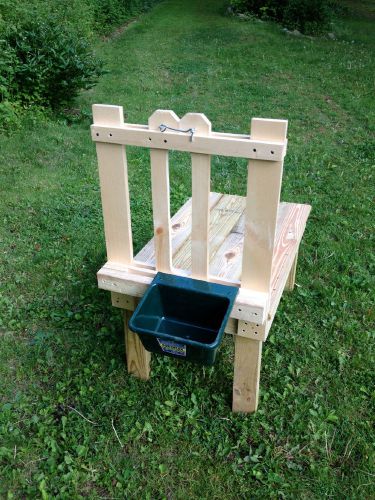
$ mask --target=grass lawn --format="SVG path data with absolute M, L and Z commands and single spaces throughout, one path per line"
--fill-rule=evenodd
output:
M 334 28 L 338 40 L 288 36 L 276 25 L 222 17 L 222 0 L 166 0 L 131 26 L 122 36 L 98 43 L 97 49 L 109 69 L 96 88 L 82 95 L 77 105 L 84 111 L 80 119 L 29 117 L 20 130 L 0 138 L 1 175 L 0 348 L 0 498 L 132 498 L 137 499 L 374 498 L 374 349 L 372 277 L 375 268 L 371 240 L 374 150 L 373 127 L 374 14 L 368 1 L 340 20 Z M 95 272 L 106 261 L 95 150 L 89 136 L 90 111 L 92 103 L 122 104 L 131 123 L 144 123 L 156 108 L 172 109 L 181 116 L 190 110 L 206 113 L 217 131 L 248 132 L 251 116 L 289 119 L 289 143 L 281 199 L 312 204 L 313 210 L 300 251 L 296 290 L 282 302 L 264 349 L 259 412 L 250 416 L 231 414 L 233 339 L 227 336 L 213 369 L 153 356 L 151 381 L 147 384 L 126 375 L 121 314 L 111 307 L 109 294 L 97 289 Z M 129 152 L 134 241 L 137 251 L 152 235 L 148 153 L 134 148 Z M 245 195 L 246 161 L 214 157 L 212 190 Z M 172 207 L 174 211 L 191 195 L 188 155 L 174 153 L 171 160 Z

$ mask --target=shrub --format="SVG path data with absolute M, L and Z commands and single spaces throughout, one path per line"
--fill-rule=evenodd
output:
M 101 65 L 94 56 L 87 41 L 68 29 L 63 28 L 56 23 L 35 22 L 19 28 L 12 28 L 5 38 L 6 52 L 12 55 L 12 68 L 7 68 L 0 66 L 0 79 L 7 80 L 7 94 L 15 99 L 27 104 L 34 103 L 55 108 L 70 103 L 80 90 L 92 87 L 102 73 Z
M 288 28 L 293 29 L 297 29 L 303 33 L 319 33 L 326 29 L 329 23 L 330 17 L 330 10 L 326 0 L 289 0 L 287 5 L 283 14 L 283 24 Z
M 247 12 L 259 17 L 273 19 L 290 29 L 297 29 L 303 33 L 310 34 L 316 34 L 321 32 L 327 28 L 332 14 L 332 10 L 329 0 L 230 0 L 229 4 L 232 10 L 237 13 L 242 12 Z

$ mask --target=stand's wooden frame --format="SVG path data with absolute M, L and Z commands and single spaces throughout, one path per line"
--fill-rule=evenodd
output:
M 233 411 L 252 412 L 256 410 L 258 401 L 262 346 L 267 337 L 283 291 L 294 287 L 298 250 L 310 209 L 308 205 L 279 203 L 286 143 L 287 120 L 252 119 L 250 136 L 212 132 L 209 120 L 202 114 L 190 113 L 180 119 L 170 110 L 157 110 L 150 118 L 147 126 L 124 123 L 122 106 L 94 105 L 91 133 L 97 149 L 105 234 L 108 262 L 97 272 L 99 287 L 112 292 L 112 305 L 124 309 L 125 339 L 128 371 L 141 379 L 149 379 L 151 355 L 143 347 L 137 335 L 128 329 L 128 321 L 137 302 L 149 285 L 157 271 L 186 275 L 196 278 L 241 287 L 225 331 L 235 336 L 235 350 L 233 396 Z M 154 237 L 134 259 L 133 251 L 126 153 L 125 145 L 150 147 Z M 248 158 L 247 197 L 243 198 L 210 192 L 210 158 L 212 154 Z M 171 149 L 190 152 L 192 160 L 192 197 L 171 220 L 170 214 L 168 153 Z M 210 227 L 210 216 L 220 208 L 221 214 L 229 214 L 221 226 Z M 171 263 L 179 251 L 182 261 L 191 263 L 189 271 Z M 177 130 L 195 129 L 193 136 L 168 129 L 162 132 L 159 128 L 162 124 Z M 187 257 L 187 248 L 192 250 Z

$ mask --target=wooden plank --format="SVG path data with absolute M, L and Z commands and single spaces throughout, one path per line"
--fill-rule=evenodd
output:
M 278 210 L 282 177 L 283 165 L 282 161 L 270 163 L 258 160 L 249 161 L 248 168 L 248 175 L 244 241 L 241 286 L 250 289 L 269 293 L 271 284 L 272 261 L 274 249 L 276 225 Z M 254 139 L 286 141 L 287 120 L 269 120 L 253 119 L 251 126 L 251 135 Z
M 156 267 L 158 271 L 170 273 L 172 266 L 172 259 L 170 225 L 170 198 L 169 175 L 168 154 L 167 150 L 156 149 L 150 148 L 151 168 L 152 201 L 153 209 L 154 235 L 156 262 Z M 171 111 L 156 111 L 149 117 L 149 126 L 151 130 L 157 130 L 160 124 L 163 123 L 169 126 L 176 127 L 179 121 L 178 117 Z
M 242 215 L 225 240 L 210 263 L 210 274 L 230 281 L 241 280 L 243 246 L 245 219 L 244 215 Z M 276 231 L 276 241 L 278 241 L 279 233 L 282 227 L 285 218 L 288 212 L 290 203 L 280 203 L 278 213 Z
M 131 296 L 122 294 L 115 292 L 111 292 L 111 298 L 112 306 L 119 308 L 124 309 L 131 311 L 135 311 L 135 298 Z
M 237 222 L 244 210 L 245 204 L 245 198 L 238 196 L 224 195 L 213 208 L 210 213 L 209 246 L 210 261 L 211 261 L 229 233 Z M 173 257 L 173 261 L 176 268 L 187 269 L 191 269 L 191 250 L 190 239 L 189 237 Z
M 192 215 L 192 201 L 191 197 L 178 211 L 171 219 L 171 229 L 172 251 L 172 255 L 176 254 L 181 247 L 183 243 L 187 240 L 191 233 Z M 142 262 L 148 265 L 155 266 L 154 239 L 152 238 L 140 251 L 135 258 L 136 263 Z M 210 210 L 213 208 L 223 195 L 219 193 L 211 192 L 210 195 L 209 204 Z
M 221 278 L 225 278 L 231 280 L 240 280 L 241 274 L 244 231 L 244 214 L 242 214 L 230 232 L 227 236 L 210 263 L 210 274 Z
M 191 243 L 192 277 L 198 279 L 207 280 L 209 273 L 209 223 L 210 209 L 209 205 L 210 193 L 211 156 L 197 153 L 191 153 L 192 169 L 192 220 Z M 203 114 L 193 113 L 188 113 L 180 120 L 180 128 L 185 129 L 193 128 L 196 134 L 208 136 L 211 132 L 211 123 Z
M 259 386 L 262 346 L 262 342 L 242 337 L 237 335 L 235 338 L 235 352 L 234 369 L 233 392 L 233 401 L 232 408 L 233 412 L 241 412 L 248 413 L 255 412 L 258 406 L 259 392 Z
M 125 264 L 131 263 L 133 256 L 133 251 L 131 225 L 127 164 L 125 149 L 123 145 L 99 143 L 96 144 L 100 180 L 106 247 L 108 260 Z M 118 106 L 93 105 L 93 118 L 95 124 L 106 126 L 121 126 L 123 122 L 123 108 Z
M 119 264 L 108 262 L 101 268 L 97 274 L 98 284 L 99 288 L 118 293 L 138 297 L 142 297 L 155 275 L 157 271 L 144 269 L 141 274 L 135 273 L 133 266 L 123 266 Z M 238 319 L 264 323 L 269 308 L 268 299 L 268 294 L 260 292 L 256 292 L 246 289 L 239 289 L 236 300 L 231 312 L 231 317 Z M 228 285 L 239 286 L 239 283 L 232 283 L 225 280 L 216 279 L 210 276 L 210 281 Z M 173 274 L 179 274 L 179 271 L 175 269 Z
M 150 369 L 151 353 L 145 350 L 137 334 L 136 334 L 129 329 L 128 325 L 132 312 L 125 310 L 124 313 L 124 325 L 125 343 L 127 366 L 128 372 L 138 378 L 144 380 L 148 380 L 150 375 Z
M 270 161 L 282 161 L 286 152 L 286 141 L 280 140 L 263 140 L 245 135 L 213 133 L 206 137 L 195 133 L 191 142 L 190 135 L 168 130 L 162 132 L 157 128 L 151 128 L 144 126 L 128 124 L 121 126 L 99 126 L 95 124 L 90 127 L 93 141 L 98 142 L 156 148 L 156 149 L 173 150 L 212 155 L 217 155 L 265 160 Z M 180 128 L 178 122 L 172 128 Z M 158 126 L 165 122 L 160 121 L 157 125 Z
M 285 220 L 276 245 L 274 259 L 271 286 L 271 292 L 270 309 L 269 313 L 272 319 L 277 309 L 287 279 L 294 260 L 296 256 L 305 228 L 307 219 L 311 209 L 310 205 L 289 204 L 288 216 Z
M 298 248 L 295 256 L 290 270 L 285 284 L 284 289 L 286 291 L 293 291 L 293 290 L 295 286 L 296 272 L 298 257 Z

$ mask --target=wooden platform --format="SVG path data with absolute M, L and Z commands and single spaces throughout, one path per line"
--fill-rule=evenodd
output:
M 241 320 L 247 323 L 243 336 L 249 337 L 250 333 L 257 331 L 256 335 L 259 340 L 265 340 L 296 256 L 310 210 L 310 205 L 287 203 L 280 203 L 277 222 L 275 247 L 272 268 L 272 283 L 270 300 L 265 294 L 255 293 L 246 294 L 246 290 L 241 289 L 226 329 L 226 333 L 237 333 L 237 324 L 232 320 Z M 240 286 L 243 248 L 246 198 L 241 196 L 211 193 L 210 200 L 209 255 L 210 281 L 212 281 Z M 154 239 L 152 238 L 136 256 L 131 267 L 109 262 L 98 271 L 98 287 L 123 295 L 141 297 L 155 274 L 155 258 Z M 171 219 L 172 257 L 175 274 L 189 275 L 191 271 L 191 225 L 192 219 L 191 208 L 192 204 L 190 198 Z M 116 295 L 113 300 L 114 305 L 122 306 L 124 299 L 116 301 Z
M 280 203 L 283 163 L 287 148 L 287 120 L 251 118 L 250 135 L 214 132 L 206 115 L 189 112 L 180 119 L 172 110 L 157 110 L 149 117 L 147 125 L 124 123 L 123 110 L 121 106 L 93 105 L 94 123 L 91 128 L 91 134 L 97 150 L 105 236 L 108 262 L 98 272 L 99 287 L 111 291 L 112 304 L 124 310 L 125 343 L 128 371 L 139 378 L 148 379 L 150 375 L 150 353 L 146 351 L 137 335 L 128 328 L 128 321 L 139 299 L 144 294 L 157 272 L 188 276 L 205 281 L 237 286 L 239 290 L 225 331 L 234 335 L 233 412 L 254 412 L 258 404 L 262 344 L 266 339 L 284 289 L 292 289 L 294 285 L 298 250 L 310 209 L 308 205 Z M 133 258 L 133 249 L 126 149 L 129 145 L 150 148 L 151 184 L 154 238 Z M 246 158 L 248 163 L 245 197 L 210 192 L 212 154 Z M 185 151 L 191 154 L 192 197 L 171 219 L 170 214 L 170 187 L 169 150 Z

